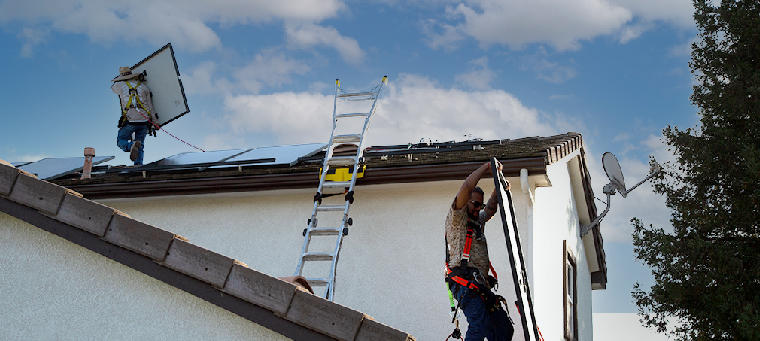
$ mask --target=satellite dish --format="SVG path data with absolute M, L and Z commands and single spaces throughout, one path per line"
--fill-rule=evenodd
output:
M 605 152 L 602 159 L 603 167 L 613 187 L 625 198 L 627 194 L 625 185 L 624 178 L 621 168 L 617 159 L 613 154 L 609 152 Z
M 607 196 L 606 209 L 600 214 L 588 225 L 581 225 L 580 233 L 581 237 L 585 236 L 593 227 L 598 225 L 599 223 L 608 212 L 610 208 L 610 198 L 617 190 L 625 199 L 626 195 L 637 187 L 656 175 L 662 172 L 662 168 L 659 164 L 653 163 L 650 169 L 650 174 L 644 179 L 630 188 L 631 189 L 626 189 L 623 174 L 617 158 L 611 152 L 606 152 L 603 154 L 602 161 L 603 167 L 610 181 L 610 183 L 604 186 L 603 191 Z

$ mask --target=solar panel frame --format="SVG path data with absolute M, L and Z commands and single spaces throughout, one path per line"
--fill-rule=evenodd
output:
M 247 160 L 255 160 L 271 158 L 275 158 L 275 161 L 257 164 L 260 166 L 285 165 L 292 166 L 298 163 L 301 158 L 308 157 L 324 150 L 327 145 L 326 143 L 310 143 L 306 144 L 280 146 L 262 147 L 256 148 L 234 157 L 230 158 L 227 162 L 237 162 Z M 220 168 L 218 167 L 209 167 L 212 168 Z
M 45 158 L 38 161 L 25 164 L 26 165 L 16 166 L 20 169 L 36 175 L 40 179 L 47 180 L 51 180 L 71 174 L 82 171 L 84 167 L 85 157 L 71 157 L 69 158 Z M 109 161 L 115 158 L 115 156 L 95 156 L 92 161 L 94 165 Z

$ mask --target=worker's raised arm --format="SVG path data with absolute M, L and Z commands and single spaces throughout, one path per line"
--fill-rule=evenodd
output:
M 497 211 L 498 205 L 498 199 L 497 194 L 498 188 L 494 188 L 494 189 L 484 209 L 484 213 L 486 214 L 485 221 L 490 220 Z M 502 172 L 503 168 L 502 164 L 497 162 L 497 170 L 500 174 Z M 511 187 L 511 184 L 505 180 L 507 184 L 505 190 L 509 191 Z
M 470 174 L 464 182 L 457 195 L 455 199 L 453 208 L 456 210 L 460 209 L 465 206 L 470 199 L 470 195 L 473 188 L 477 186 L 478 182 L 484 174 L 490 173 L 491 163 L 487 162 L 477 169 Z

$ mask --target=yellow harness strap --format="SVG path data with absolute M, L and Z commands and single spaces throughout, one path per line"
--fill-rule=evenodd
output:
M 129 92 L 130 96 L 125 108 L 122 109 L 122 113 L 126 120 L 126 114 L 129 108 L 133 106 L 132 102 L 134 98 L 138 105 L 150 116 L 150 112 L 142 103 L 140 99 L 136 89 L 141 84 L 140 80 L 134 87 L 130 84 L 128 80 L 125 80 L 126 85 L 128 86 L 130 90 Z

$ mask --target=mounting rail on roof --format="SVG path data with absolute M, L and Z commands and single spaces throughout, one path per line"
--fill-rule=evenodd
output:
M 422 153 L 443 152 L 451 152 L 456 151 L 471 150 L 476 146 L 497 144 L 501 144 L 502 140 L 491 140 L 487 141 L 473 141 L 455 142 L 433 143 L 423 143 L 403 145 L 381 146 L 373 146 L 366 149 L 364 153 L 368 156 L 397 155 L 402 155 Z
M 508 140 L 489 140 L 487 141 L 474 141 L 431 143 L 425 143 L 423 142 L 415 144 L 400 145 L 378 146 L 372 146 L 365 149 L 364 154 L 366 156 L 403 155 L 442 152 L 449 152 L 471 150 L 476 146 L 502 144 Z M 324 158 L 324 152 L 307 157 L 300 157 L 297 162 L 320 161 Z
M 124 174 L 141 172 L 146 171 L 158 172 L 165 171 L 175 171 L 185 169 L 200 170 L 204 170 L 210 167 L 223 166 L 241 166 L 245 165 L 249 166 L 263 163 L 276 162 L 276 158 L 264 158 L 260 159 L 256 159 L 236 161 L 199 163 L 178 165 L 165 165 L 161 166 L 153 165 L 145 165 L 140 167 L 122 168 L 111 168 L 106 171 L 106 173 L 119 173 Z

